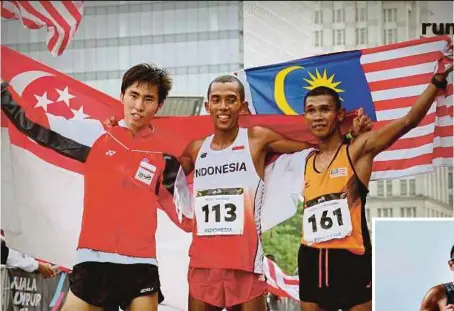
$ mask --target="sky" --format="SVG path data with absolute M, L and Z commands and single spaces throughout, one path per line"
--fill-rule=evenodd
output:
M 375 241 L 373 247 L 375 259 L 375 277 L 374 288 L 375 294 L 374 298 L 375 310 L 379 311 L 384 310 L 417 311 L 424 296 L 428 289 L 434 285 L 454 280 L 454 275 L 449 269 L 448 263 L 450 250 L 454 243 L 454 219 L 445 218 L 438 220 L 417 220 L 413 219 L 407 220 L 377 220 L 373 229 Z

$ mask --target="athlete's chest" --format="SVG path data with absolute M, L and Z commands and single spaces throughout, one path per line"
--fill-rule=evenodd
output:
M 164 167 L 164 161 L 161 153 L 151 150 L 144 141 L 129 141 L 125 139 L 120 139 L 112 135 L 106 134 L 97 141 L 93 146 L 86 164 L 87 166 L 86 176 L 92 180 L 96 180 L 100 185 L 110 185 L 117 184 L 126 189 L 132 189 L 137 188 L 154 190 Z
M 221 178 L 228 179 L 234 179 L 241 183 L 241 178 L 244 178 L 255 173 L 252 160 L 248 150 L 243 146 L 239 146 L 236 148 L 233 147 L 228 150 L 224 150 L 221 152 L 211 152 L 205 149 L 201 149 L 195 161 L 195 166 L 194 179 L 200 181 L 217 179 Z
M 353 174 L 352 168 L 347 161 L 336 161 L 332 163 L 323 171 L 318 171 L 312 159 L 306 169 L 304 181 L 305 181 L 304 189 L 305 197 L 312 198 L 328 193 L 336 193 L 343 190 L 349 182 Z

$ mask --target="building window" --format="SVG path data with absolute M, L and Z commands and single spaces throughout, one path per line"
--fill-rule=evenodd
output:
M 382 215 L 381 211 L 382 213 L 382 209 L 380 208 L 377 209 L 378 215 L 378 217 L 383 217 L 380 215 Z
M 409 182 L 409 195 L 416 195 L 416 188 L 415 179 L 410 179 Z
M 452 172 L 448 172 L 448 189 L 453 189 L 453 174 Z
M 389 22 L 387 23 L 393 22 L 397 22 L 397 10 L 396 8 L 394 9 L 384 9 L 383 12 L 383 21 L 384 23 Z
M 387 194 L 385 195 L 389 196 L 392 196 L 392 180 L 386 180 L 386 192 Z
M 389 44 L 396 43 L 397 41 L 397 29 L 387 29 L 383 30 L 383 36 L 384 44 Z
M 400 180 L 400 192 L 401 196 L 407 196 L 407 180 Z
M 415 218 L 416 216 L 416 207 L 401 207 L 401 217 L 407 217 L 407 218 L 411 217 Z
M 315 45 L 317 47 L 323 46 L 323 30 L 318 30 L 320 31 L 315 31 L 314 35 Z
M 355 18 L 356 22 L 361 22 L 366 20 L 366 8 L 364 7 L 357 7 L 356 10 Z
M 333 16 L 333 23 L 340 23 L 345 21 L 345 9 L 337 9 L 333 12 L 335 13 Z
M 359 28 L 361 29 L 356 29 L 356 44 L 358 45 L 362 44 L 366 44 L 367 42 L 367 29 L 365 28 Z
M 323 11 L 321 10 L 317 10 L 319 11 L 315 11 L 314 22 L 316 24 L 322 24 L 323 22 Z
M 449 205 L 452 206 L 453 204 L 454 199 L 453 195 L 449 195 Z
M 384 196 L 384 184 L 383 180 L 378 180 L 377 183 L 377 196 Z

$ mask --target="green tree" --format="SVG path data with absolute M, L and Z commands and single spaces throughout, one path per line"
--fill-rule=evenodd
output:
M 298 211 L 294 216 L 270 230 L 264 233 L 263 238 L 263 247 L 266 255 L 271 254 L 275 257 L 275 261 L 286 274 L 294 275 L 297 268 L 297 258 L 301 237 L 302 226 L 301 221 L 302 213 L 302 209 L 298 207 Z

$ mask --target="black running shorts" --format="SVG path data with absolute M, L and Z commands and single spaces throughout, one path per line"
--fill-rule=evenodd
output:
M 372 300 L 372 257 L 369 251 L 364 255 L 356 255 L 347 250 L 339 249 L 322 249 L 312 248 L 301 244 L 298 255 L 298 270 L 300 285 L 299 293 L 301 301 L 306 302 L 316 303 L 322 308 L 331 310 L 336 310 L 341 309 L 346 310 L 356 305 L 362 304 Z
M 160 283 L 158 271 L 158 267 L 151 264 L 119 264 L 104 262 L 84 262 L 74 266 L 69 278 L 71 292 L 77 297 L 94 306 L 105 307 L 118 306 L 125 310 L 132 300 L 138 297 L 158 293 L 158 303 L 162 302 L 164 299 L 160 290 Z

